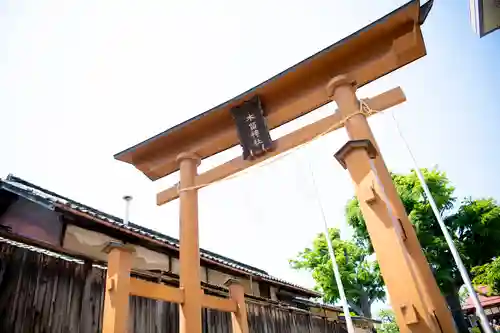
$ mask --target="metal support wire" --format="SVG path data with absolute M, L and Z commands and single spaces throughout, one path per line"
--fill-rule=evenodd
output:
M 322 216 L 324 227 L 325 236 L 327 241 L 329 253 L 331 260 L 332 266 L 342 305 L 346 322 L 348 333 L 355 333 L 354 327 L 350 313 L 349 307 L 342 282 L 333 247 L 331 240 L 329 236 L 328 227 L 324 210 L 321 201 L 315 179 L 314 174 L 310 160 L 306 158 L 308 165 L 315 193 L 317 200 Z
M 487 317 L 482 306 L 465 267 L 456 248 L 453 240 L 442 218 L 438 208 L 421 172 L 415 157 L 408 143 L 403 135 L 398 123 L 392 111 L 390 112 L 396 126 L 396 128 L 407 150 L 413 161 L 415 170 L 420 181 L 422 187 L 428 199 L 434 214 L 443 233 L 464 283 L 468 291 L 476 309 L 476 313 L 480 319 L 481 326 L 485 333 L 493 333 L 488 321 Z

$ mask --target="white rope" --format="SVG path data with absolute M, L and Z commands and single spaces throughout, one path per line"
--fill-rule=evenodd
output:
M 325 238 L 326 238 L 334 275 L 338 289 L 343 309 L 347 327 L 348 333 L 355 333 L 354 327 L 350 313 L 348 302 L 345 293 L 338 266 L 336 259 L 334 250 L 333 245 L 329 236 L 328 226 L 324 209 L 322 204 L 317 186 L 315 179 L 314 174 L 310 160 L 306 158 L 308 165 L 313 185 L 315 191 L 315 195 L 319 206 L 323 221 L 324 226 Z
M 476 309 L 476 313 L 480 319 L 480 323 L 485 333 L 493 333 L 488 321 L 487 317 L 476 293 L 473 286 L 467 271 L 461 259 L 458 251 L 455 246 L 454 242 L 443 220 L 433 197 L 427 185 L 424 177 L 421 172 L 416 159 L 408 143 L 405 138 L 395 117 L 392 111 L 390 111 L 391 115 L 396 126 L 396 128 L 401 138 L 405 145 L 407 150 L 413 161 L 415 170 L 420 181 L 422 187 L 428 199 L 434 214 L 443 233 L 459 271 Z
M 241 171 L 226 177 L 213 181 L 184 188 L 181 188 L 179 183 L 176 184 L 178 193 L 186 191 L 195 190 L 205 187 L 209 185 L 237 178 L 249 173 L 253 170 L 272 164 L 290 155 L 311 144 L 315 141 L 320 139 L 324 136 L 330 133 L 333 129 L 337 127 L 341 127 L 350 119 L 359 114 L 370 116 L 373 111 L 368 105 L 364 99 L 360 99 L 360 109 L 330 126 L 328 129 L 312 138 L 312 139 L 297 146 L 272 158 L 263 161 Z

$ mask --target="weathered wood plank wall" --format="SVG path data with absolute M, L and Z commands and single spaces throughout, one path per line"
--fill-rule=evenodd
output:
M 97 333 L 101 331 L 101 322 L 105 271 L 94 267 L 64 260 L 0 242 L 0 332 L 19 333 Z M 248 302 L 250 333 L 341 333 L 346 331 L 338 325 L 321 318 L 296 311 L 292 311 L 271 305 L 265 305 Z M 134 333 L 178 333 L 178 305 L 137 297 L 131 297 L 131 306 L 130 331 Z M 231 333 L 230 314 L 211 310 L 203 310 L 204 333 Z

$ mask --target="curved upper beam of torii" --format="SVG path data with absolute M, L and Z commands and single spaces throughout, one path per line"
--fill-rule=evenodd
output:
M 268 128 L 271 130 L 312 111 L 329 102 L 325 87 L 330 79 L 338 75 L 347 74 L 354 79 L 358 88 L 424 56 L 426 52 L 420 27 L 430 8 L 432 0 L 420 7 L 418 0 L 413 0 L 377 21 L 308 58 L 294 66 L 240 95 L 193 118 L 171 128 L 145 141 L 116 154 L 115 159 L 132 164 L 153 181 L 180 170 L 176 159 L 179 154 L 185 152 L 196 153 L 202 160 L 237 145 L 239 141 L 230 110 L 257 95 L 263 103 Z

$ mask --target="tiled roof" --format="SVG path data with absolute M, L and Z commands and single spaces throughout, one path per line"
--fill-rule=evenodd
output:
M 486 308 L 489 307 L 496 305 L 500 305 L 500 296 L 496 295 L 487 296 L 485 295 L 489 293 L 489 288 L 486 286 L 481 286 L 477 289 L 479 300 L 482 306 Z M 471 297 L 470 296 L 462 307 L 463 310 L 475 309 L 475 306 Z
M 57 207 L 79 212 L 91 219 L 95 219 L 112 224 L 120 229 L 136 234 L 164 244 L 171 247 L 178 248 L 179 244 L 178 239 L 163 234 L 130 222 L 125 226 L 122 219 L 77 202 L 12 175 L 9 175 L 6 179 L 0 181 L 0 188 L 1 188 L 52 209 Z M 201 258 L 211 261 L 228 268 L 241 271 L 253 276 L 300 291 L 305 294 L 312 296 L 321 296 L 316 292 L 288 282 L 270 275 L 265 271 L 200 248 L 200 254 Z

